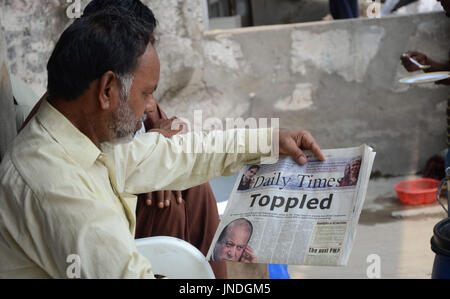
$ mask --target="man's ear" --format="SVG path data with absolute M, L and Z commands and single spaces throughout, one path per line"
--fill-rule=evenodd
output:
M 106 71 L 101 77 L 99 81 L 98 98 L 99 104 L 102 110 L 108 110 L 114 107 L 118 104 L 119 96 L 120 96 L 119 91 L 120 89 L 117 77 L 114 72 L 110 71 Z

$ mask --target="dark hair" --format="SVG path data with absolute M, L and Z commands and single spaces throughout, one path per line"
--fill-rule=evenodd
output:
M 157 25 L 157 21 L 153 13 L 150 8 L 149 8 L 139 0 L 92 0 L 86 7 L 83 12 L 83 16 L 88 16 L 99 12 L 112 7 L 116 8 L 121 9 L 130 13 L 140 22 L 145 26 L 152 36 Z
M 98 13 L 75 20 L 62 34 L 55 47 L 47 64 L 48 78 L 48 91 L 51 97 L 56 97 L 69 100 L 77 98 L 87 90 L 91 82 L 100 78 L 106 71 L 113 71 L 117 76 L 133 73 L 136 67 L 138 59 L 145 51 L 150 40 L 148 30 L 131 15 L 121 9 L 108 9 Z
M 250 166 L 247 170 L 249 170 L 254 168 L 258 170 L 260 169 L 260 166 L 258 165 L 254 165 Z

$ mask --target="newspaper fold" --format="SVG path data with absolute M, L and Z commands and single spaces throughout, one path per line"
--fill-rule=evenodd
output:
M 366 145 L 360 147 L 340 149 L 323 150 L 326 160 L 321 162 L 308 153 L 308 164 L 301 166 L 288 157 L 280 159 L 276 164 L 247 165 L 240 171 L 221 221 L 207 255 L 208 260 L 224 260 L 257 263 L 340 266 L 347 264 L 354 240 L 358 221 L 365 198 L 375 154 L 372 148 Z

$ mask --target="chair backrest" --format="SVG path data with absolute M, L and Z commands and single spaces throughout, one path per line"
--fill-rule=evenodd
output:
M 177 238 L 165 236 L 159 236 L 155 237 L 144 238 L 135 240 L 138 251 L 150 261 L 152 265 L 152 273 L 162 275 L 170 279 L 214 279 L 215 277 L 211 267 L 205 257 L 196 247 L 185 241 Z

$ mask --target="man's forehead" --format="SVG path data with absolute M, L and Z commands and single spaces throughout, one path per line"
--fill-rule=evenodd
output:
M 232 240 L 239 240 L 243 238 L 248 238 L 248 237 L 250 233 L 248 229 L 244 226 L 240 225 L 238 225 L 230 228 L 229 233 L 228 231 L 227 239 Z
M 135 72 L 135 78 L 143 80 L 156 85 L 158 83 L 159 77 L 160 65 L 159 58 L 155 49 L 149 44 L 144 54 L 139 57 L 137 65 Z M 150 82 L 149 81 L 154 81 Z
M 153 46 L 149 43 L 145 51 L 138 59 L 138 64 L 144 63 L 148 63 L 152 61 L 154 58 L 158 59 L 158 55 L 157 52 Z
M 225 243 L 228 244 L 239 246 L 245 246 L 247 242 L 248 241 L 240 236 L 239 238 L 235 238 L 229 237 L 225 239 Z

